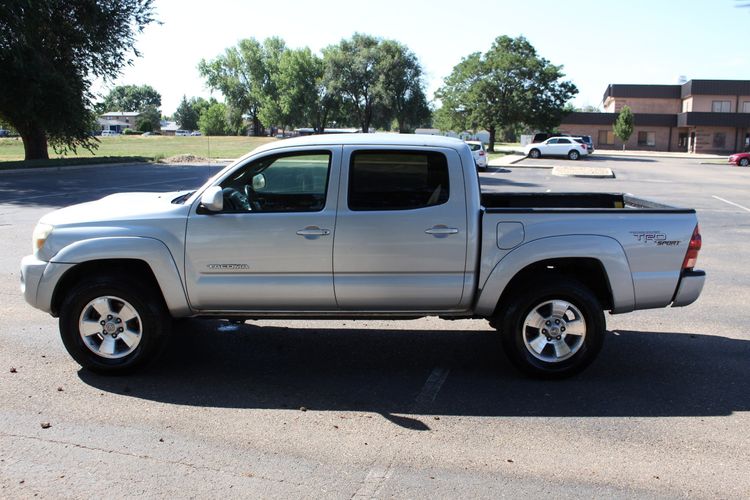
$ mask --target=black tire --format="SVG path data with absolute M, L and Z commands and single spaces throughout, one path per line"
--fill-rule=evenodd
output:
M 156 359 L 166 345 L 172 322 L 162 298 L 150 285 L 138 282 L 133 277 L 118 275 L 100 276 L 80 281 L 68 293 L 60 308 L 59 327 L 62 340 L 68 352 L 82 367 L 103 374 L 125 374 Z M 114 345 L 119 346 L 122 356 L 110 359 L 103 354 L 98 354 L 88 347 L 81 334 L 79 324 L 85 307 L 87 314 L 97 314 L 90 305 L 94 300 L 105 297 L 114 298 L 105 302 L 114 310 L 121 305 L 120 313 L 126 306 L 137 313 L 137 318 L 120 324 L 128 328 L 133 325 L 139 332 L 137 345 L 129 352 L 128 346 L 121 336 L 118 342 L 115 335 Z M 87 338 L 90 342 L 104 344 L 104 332 Z M 94 317 L 95 322 L 106 318 Z
M 561 277 L 551 284 L 522 291 L 510 301 L 504 311 L 499 311 L 500 317 L 491 319 L 492 326 L 500 326 L 504 351 L 512 363 L 520 370 L 526 374 L 536 378 L 557 379 L 568 377 L 580 372 L 593 361 L 601 349 L 606 329 L 606 324 L 601 305 L 594 295 L 587 287 L 576 281 Z M 584 333 L 580 341 L 576 335 L 567 334 L 545 330 L 552 336 L 540 341 L 545 345 L 540 353 L 533 354 L 530 340 L 542 336 L 542 330 L 523 325 L 534 311 L 543 311 L 551 301 L 565 302 L 572 305 L 573 309 L 566 309 L 567 318 L 574 318 L 578 312 L 585 323 Z M 562 342 L 569 346 L 571 356 L 554 361 L 547 361 L 539 357 L 555 357 L 558 349 L 555 345 Z M 559 333 L 563 338 L 553 337 Z M 570 349 L 571 343 L 575 349 Z
M 542 158 L 540 157 L 542 156 L 540 151 L 541 150 L 539 150 L 535 148 L 529 151 L 528 157 L 534 159 Z
M 580 154 L 579 152 L 575 150 L 570 150 L 567 156 L 569 160 L 576 160 L 580 159 Z
M 739 166 L 746 167 L 750 164 L 750 160 L 747 158 L 743 158 L 739 160 L 738 164 Z

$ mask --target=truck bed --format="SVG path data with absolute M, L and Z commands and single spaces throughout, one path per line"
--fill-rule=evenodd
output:
M 581 211 L 604 211 L 633 210 L 642 213 L 695 213 L 694 209 L 682 209 L 634 197 L 628 194 L 616 193 L 520 193 L 481 193 L 481 203 L 488 213 L 514 212 Z

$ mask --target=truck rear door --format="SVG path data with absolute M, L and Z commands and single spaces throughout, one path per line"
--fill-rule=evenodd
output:
M 459 305 L 463 292 L 467 246 L 467 216 L 465 188 L 459 155 L 454 150 L 439 148 L 432 149 L 386 146 L 344 146 L 334 247 L 334 287 L 338 306 L 343 309 L 366 311 L 429 310 L 448 310 Z

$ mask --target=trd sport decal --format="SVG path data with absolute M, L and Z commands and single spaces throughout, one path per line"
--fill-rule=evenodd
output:
M 680 242 L 679 240 L 668 240 L 666 234 L 658 231 L 636 231 L 630 233 L 635 237 L 637 241 L 646 244 L 653 244 L 657 246 L 679 246 Z

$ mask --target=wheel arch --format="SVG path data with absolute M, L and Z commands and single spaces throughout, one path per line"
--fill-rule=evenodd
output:
M 517 247 L 498 262 L 481 288 L 476 303 L 475 312 L 481 316 L 492 317 L 505 300 L 522 286 L 527 285 L 530 278 L 542 273 L 555 273 L 574 278 L 590 288 L 601 302 L 603 308 L 619 313 L 634 310 L 635 304 L 634 289 L 631 271 L 624 251 L 619 243 L 612 238 L 604 236 L 578 235 L 572 235 L 538 239 Z M 582 253 L 582 249 L 588 249 L 588 255 Z
M 66 264 L 67 269 L 47 292 L 49 296 L 50 312 L 57 317 L 66 292 L 86 274 L 121 273 L 145 280 L 152 285 L 162 298 L 171 314 L 176 317 L 187 316 L 192 314 L 177 266 L 170 252 L 163 242 L 152 238 L 124 237 L 120 238 L 103 238 L 79 241 L 65 248 L 54 257 L 51 264 Z

